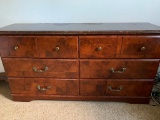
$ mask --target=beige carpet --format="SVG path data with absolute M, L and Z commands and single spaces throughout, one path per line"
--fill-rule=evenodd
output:
M 160 120 L 160 106 L 145 105 L 139 104 L 117 103 L 119 102 L 92 102 L 72 101 L 57 101 L 37 100 L 29 102 L 13 102 L 11 99 L 10 92 L 8 84 L 4 82 L 0 82 L 0 120 Z

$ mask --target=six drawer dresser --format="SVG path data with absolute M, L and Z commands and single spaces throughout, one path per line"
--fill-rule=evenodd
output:
M 149 23 L 86 23 L 54 24 L 50 23 L 44 24 L 13 24 L 0 29 L 0 54 L 8 80 L 11 91 L 11 94 L 14 101 L 48 100 L 84 100 L 107 101 L 113 101 L 133 103 L 142 103 L 147 104 L 150 100 L 150 96 L 159 64 L 160 58 L 160 27 Z

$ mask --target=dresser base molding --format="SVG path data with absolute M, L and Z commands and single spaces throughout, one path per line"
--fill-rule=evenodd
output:
M 103 101 L 120 102 L 124 102 L 134 104 L 149 104 L 150 100 L 150 97 L 130 97 L 126 96 L 122 97 L 121 95 L 121 97 L 117 96 L 68 96 L 62 95 L 64 96 L 58 95 L 39 95 L 27 94 L 27 97 L 26 94 L 12 94 L 12 97 L 13 101 L 29 102 L 33 100 L 59 100 L 76 101 Z

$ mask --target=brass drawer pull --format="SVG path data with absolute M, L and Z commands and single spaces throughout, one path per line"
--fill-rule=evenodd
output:
M 46 88 L 41 88 L 41 86 L 37 85 L 37 89 L 41 91 L 45 91 L 51 88 L 51 86 L 47 86 Z
M 15 45 L 14 50 L 18 50 L 19 48 L 20 47 L 16 46 Z
M 122 70 L 117 70 L 117 71 L 113 69 L 115 68 L 110 68 L 110 71 L 113 73 L 124 73 L 126 70 L 126 68 L 122 68 Z
M 102 50 L 102 47 L 98 47 L 97 50 L 100 51 Z
M 108 86 L 108 89 L 111 91 L 119 92 L 120 91 L 124 88 L 121 86 L 120 87 L 116 89 L 112 89 L 112 87 L 110 86 Z
M 141 47 L 141 51 L 144 51 L 146 48 L 145 47 Z
M 55 47 L 55 50 L 58 51 L 61 49 L 59 47 Z
M 44 67 L 44 69 L 43 70 L 39 70 L 35 67 L 33 67 L 33 70 L 36 72 L 44 72 L 48 70 L 48 67 Z

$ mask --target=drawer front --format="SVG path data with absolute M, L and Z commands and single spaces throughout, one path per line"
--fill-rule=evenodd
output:
M 134 36 L 136 37 L 131 36 L 129 37 L 123 37 L 123 41 L 121 53 L 121 58 L 160 58 L 160 36 L 147 36 L 149 37 L 141 36 Z
M 118 37 L 114 36 L 87 36 L 85 37 L 80 37 L 80 58 L 115 58 L 117 54 L 119 54 L 120 51 L 118 46 L 120 45 L 118 45 L 120 41 L 119 39 L 118 41 Z
M 37 38 L 34 37 L 30 37 L 26 36 L 28 37 L 24 36 L 26 37 L 19 36 L 21 37 L 13 36 L 4 36 L 0 37 L 0 51 L 1 57 L 38 57 L 38 53 L 37 52 L 35 39 Z
M 37 37 L 37 43 L 39 54 L 40 57 L 43 58 L 78 58 L 78 37 L 70 36 L 46 36 L 44 37 Z
M 6 72 L 9 77 L 44 77 L 61 78 L 78 78 L 78 61 L 76 60 L 61 60 L 55 59 L 57 60 L 51 59 L 22 59 L 14 58 L 16 59 L 6 58 L 2 58 L 2 59 L 4 66 Z
M 79 88 L 78 90 L 79 83 L 77 79 L 68 80 L 68 79 L 63 80 L 65 79 L 59 80 L 61 79 L 44 78 L 9 78 L 9 83 L 11 90 L 12 94 L 45 94 L 62 95 L 78 95 L 79 93 Z
M 155 78 L 156 72 L 157 74 L 157 69 L 159 65 L 159 61 L 157 60 L 127 60 L 123 59 L 125 60 L 81 60 L 80 63 L 80 78 L 123 78 L 130 79 L 128 78 L 136 79 L 140 79 L 147 78 L 145 79 Z
M 150 96 L 150 95 L 152 88 L 153 84 L 153 80 L 147 79 L 143 80 L 143 79 L 110 79 L 105 80 L 103 79 L 81 79 L 80 82 L 80 95 L 84 95 L 99 96 L 132 96 L 146 96 L 144 97 Z

